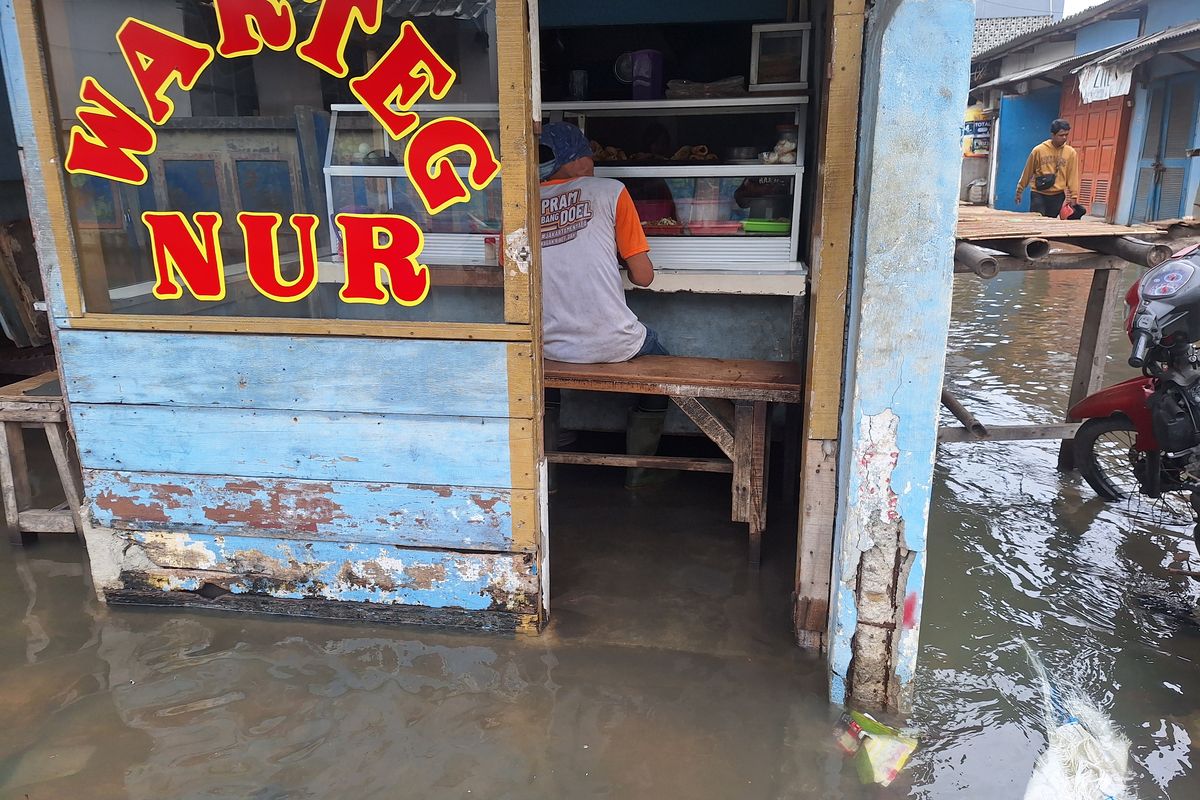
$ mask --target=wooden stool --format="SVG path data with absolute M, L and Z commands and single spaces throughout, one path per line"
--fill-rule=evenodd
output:
M 3 508 L 2 522 L 11 544 L 23 544 L 25 535 L 35 535 L 39 533 L 75 533 L 82 538 L 81 507 L 81 484 L 71 460 L 71 448 L 60 384 L 56 371 L 47 373 L 0 388 L 0 420 L 4 428 L 4 435 L 0 437 L 0 492 Z M 50 509 L 33 508 L 22 428 L 41 428 L 45 433 L 66 498 L 65 503 Z

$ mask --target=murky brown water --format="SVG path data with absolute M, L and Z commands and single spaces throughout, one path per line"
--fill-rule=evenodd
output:
M 1052 669 L 1092 691 L 1133 742 L 1133 772 L 1140 797 L 1200 797 L 1191 742 L 1200 735 L 1200 699 L 1195 699 L 1200 629 L 1185 613 L 1200 597 L 1192 585 L 1163 571 L 1187 530 L 1099 504 L 1077 477 L 1056 472 L 1054 444 L 986 444 L 945 446 L 938 459 L 915 725 L 922 745 L 907 775 L 891 789 L 863 788 L 832 745 L 821 665 L 790 648 L 786 620 L 788 568 L 779 554 L 760 582 L 737 565 L 743 529 L 719 521 L 723 492 L 704 475 L 667 501 L 620 501 L 613 474 L 565 484 L 555 503 L 572 505 L 587 524 L 586 536 L 556 542 L 576 554 L 556 572 L 555 623 L 545 637 L 522 639 L 319 622 L 104 608 L 91 596 L 75 543 L 46 537 L 37 547 L 0 553 L 0 798 L 722 798 L 1019 797 L 1044 738 L 1018 636 L 1025 636 Z M 961 397 L 985 422 L 1056 421 L 1062 414 L 1089 275 L 1005 275 L 986 285 L 968 278 L 958 284 L 949 371 Z M 682 552 L 688 561 L 675 571 L 660 566 Z M 790 530 L 784 519 L 769 532 L 776 542 Z
M 1132 742 L 1132 770 L 1138 797 L 1200 798 L 1193 742 L 1200 742 L 1200 629 L 1189 615 L 1200 595 L 1190 579 L 1168 576 L 1164 568 L 1178 549 L 1195 556 L 1189 526 L 1164 524 L 1159 513 L 1102 504 L 1078 476 L 1056 471 L 1058 443 L 948 444 L 939 453 L 930 526 L 930 553 L 915 720 L 923 730 L 925 746 L 913 766 L 917 797 L 1018 798 L 1045 739 L 1037 723 L 1034 692 L 1017 636 L 1024 636 L 1053 671 L 1090 692 Z M 966 276 L 957 281 L 948 370 L 957 395 L 986 423 L 1057 422 L 1064 415 L 1090 272 L 1006 274 L 987 284 Z M 1124 363 L 1130 346 L 1115 321 L 1106 384 L 1134 374 Z

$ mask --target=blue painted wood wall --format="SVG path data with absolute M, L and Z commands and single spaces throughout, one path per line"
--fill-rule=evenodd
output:
M 510 383 L 510 374 L 531 374 L 531 345 L 484 342 L 64 330 L 59 333 L 64 380 L 84 475 L 87 514 L 93 525 L 115 532 L 126 544 L 114 592 L 194 592 L 203 588 L 283 599 L 335 600 L 420 608 L 454 608 L 511 615 L 514 627 L 537 624 L 540 582 L 533 526 L 536 510 L 530 392 Z

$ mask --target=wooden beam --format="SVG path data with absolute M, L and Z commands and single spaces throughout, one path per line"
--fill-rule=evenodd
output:
M 43 276 L 57 270 L 61 283 L 61 289 L 68 316 L 76 317 L 84 313 L 80 275 L 67 201 L 60 148 L 61 138 L 54 125 L 59 116 L 51 101 L 50 70 L 43 45 L 43 29 L 35 0 L 13 0 L 13 12 L 16 20 L 25 72 L 24 81 L 29 97 L 33 138 L 37 143 L 36 169 L 42 180 L 39 202 L 44 201 L 45 223 L 52 232 L 57 264 L 42 264 Z M 37 216 L 37 204 L 31 203 L 31 215 Z M 23 157 L 29 158 L 29 151 L 23 151 Z M 34 165 L 26 165 L 27 174 Z
M 1109 349 L 1109 337 L 1112 327 L 1113 314 L 1119 302 L 1120 284 L 1112 270 L 1097 270 L 1093 276 L 1082 325 L 1076 363 L 1067 408 L 1071 408 L 1101 387 Z M 1061 444 L 1058 469 L 1069 470 L 1075 466 L 1071 439 L 1067 438 Z M 1075 421 L 1068 418 L 1067 422 Z
M 82 507 L 83 492 L 80 478 L 76 467 L 77 461 L 74 456 L 74 448 L 68 436 L 65 421 L 57 424 L 45 424 L 45 431 L 61 484 L 74 524 L 74 529 L 82 540 L 83 536 Z
M 534 107 L 540 103 L 540 84 L 534 36 L 538 30 L 537 3 L 524 0 L 496 0 L 496 64 L 498 88 L 502 207 L 502 232 L 497 245 L 504 285 L 504 320 L 531 345 L 528 358 L 509 360 L 510 399 L 525 391 L 533 414 L 531 435 L 532 447 L 522 453 L 512 452 L 512 473 L 527 472 L 535 477 L 538 502 L 512 510 L 514 529 L 524 529 L 538 546 L 537 558 L 541 576 L 534 626 L 537 630 L 549 620 L 549 539 L 546 527 L 548 494 L 544 426 L 544 394 L 541 309 L 540 198 Z
M 865 12 L 865 0 L 844 0 L 835 4 L 830 21 L 830 50 L 826 76 L 827 100 L 822 110 L 816 166 L 817 185 L 811 254 L 811 279 L 806 390 L 805 439 L 837 439 L 841 398 L 845 323 L 857 154 L 844 143 L 857 141 L 861 82 L 861 66 Z
M 715 443 L 728 458 L 734 458 L 734 437 L 732 428 L 719 416 L 708 408 L 706 404 L 696 397 L 673 395 L 671 399 L 697 426 L 707 437 Z
M 802 457 L 805 467 L 805 482 L 801 498 L 800 525 L 801 532 L 815 534 L 801 537 L 796 576 L 796 592 L 793 598 L 794 628 L 797 644 L 805 649 L 824 650 L 828 614 L 833 546 L 832 535 L 820 536 L 815 532 L 832 531 L 836 513 L 836 441 L 804 440 Z
M 1059 424 L 999 426 L 987 425 L 988 436 L 984 438 L 976 436 L 968 428 L 957 426 L 945 426 L 939 428 L 938 443 L 983 442 L 1058 439 L 1069 439 L 1074 436 L 1081 423 L 1065 423 Z
M 540 197 L 536 140 L 532 110 L 533 65 L 531 61 L 530 20 L 527 0 L 496 0 L 497 66 L 499 82 L 500 151 L 502 160 L 503 240 L 499 243 L 504 269 L 505 293 L 505 322 L 537 325 L 540 308 L 540 281 L 534 265 L 540 263 Z
M 820 119 L 812 245 L 810 255 L 811 279 L 801 474 L 801 507 L 798 536 L 794 620 L 797 642 L 804 647 L 821 647 L 827 622 L 837 484 L 836 477 L 837 444 L 843 385 L 845 335 L 857 153 L 845 143 L 857 141 L 860 112 L 862 63 L 866 0 L 837 0 L 830 9 L 828 62 L 825 66 L 825 100 Z
M 722 473 L 732 473 L 735 466 L 727 459 L 690 458 L 667 456 L 637 456 L 596 453 L 552 452 L 546 454 L 547 462 L 559 464 L 591 465 L 625 467 L 634 467 Z
M 358 320 L 272 318 L 268 317 L 186 317 L 122 314 L 90 315 L 72 322 L 71 329 L 92 330 L 163 331 L 193 333 L 236 333 L 347 336 L 374 338 L 398 338 L 443 339 L 467 341 L 530 341 L 531 333 L 529 326 L 475 323 L 410 323 Z
M 1120 270 L 1128 263 L 1119 258 L 1096 253 L 1070 252 L 1071 253 L 1052 252 L 1047 257 L 1036 261 L 1028 261 L 1010 256 L 997 254 L 996 258 L 999 272 L 1015 272 L 1106 269 Z M 969 266 L 956 262 L 954 268 L 955 274 L 965 274 L 974 272 Z
M 72 534 L 76 533 L 75 521 L 70 510 L 55 510 L 39 509 L 22 511 L 19 515 L 19 523 L 21 531 L 27 533 L 57 533 Z

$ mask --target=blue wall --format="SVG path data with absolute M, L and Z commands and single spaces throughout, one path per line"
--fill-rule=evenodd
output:
M 848 683 L 859 705 L 906 705 L 916 665 L 925 568 L 926 533 L 953 278 L 952 269 L 960 163 L 957 135 L 966 103 L 974 6 L 970 0 L 883 0 L 874 6 L 863 50 L 863 81 L 846 358 L 846 383 L 841 430 L 829 635 L 831 701 L 845 702 Z M 912 47 L 919 41 L 937 41 L 937 48 Z
M 1029 211 L 1029 189 L 1024 194 L 1022 208 L 1017 208 L 1013 203 L 1013 196 L 1029 153 L 1032 148 L 1049 137 L 1049 124 L 1059 115 L 1061 87 L 1049 87 L 1024 96 L 1011 96 L 1002 98 L 1000 113 L 1000 129 L 994 205 L 996 209 Z
M 1099 49 L 1129 41 L 1138 37 L 1140 25 L 1139 19 L 1123 19 L 1121 20 L 1104 20 L 1081 29 L 1076 33 L 1075 46 L 1075 54 L 1080 55 L 1093 52 Z
M 541 0 L 539 6 L 540 26 L 544 28 L 598 25 L 614 25 L 691 22 L 736 21 L 761 21 L 782 22 L 786 16 L 787 0 L 743 0 L 733 3 L 722 0 L 657 0 L 651 3 L 644 0 L 608 0 L 604 2 L 580 2 L 576 0 Z
M 1145 34 L 1154 33 L 1179 24 L 1195 20 L 1200 16 L 1200 10 L 1197 9 L 1196 0 L 1151 0 L 1147 9 L 1146 18 Z

